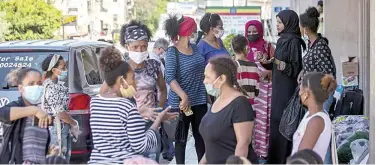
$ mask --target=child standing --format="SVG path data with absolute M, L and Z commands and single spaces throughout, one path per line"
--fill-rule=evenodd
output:
M 247 39 L 242 35 L 238 35 L 232 39 L 232 49 L 234 50 L 235 54 L 235 61 L 238 65 L 237 78 L 239 85 L 246 91 L 248 96 L 247 96 L 252 106 L 254 105 L 254 99 L 258 96 L 259 92 L 259 82 L 260 78 L 257 65 L 256 63 L 248 60 L 247 57 L 248 51 L 249 53 L 248 43 Z

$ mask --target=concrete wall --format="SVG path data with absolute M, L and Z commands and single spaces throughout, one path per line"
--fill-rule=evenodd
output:
M 366 101 L 365 111 L 369 113 L 369 95 L 370 91 L 369 76 L 370 62 L 369 47 L 370 43 L 369 41 L 370 37 L 369 24 L 369 6 L 370 0 L 332 0 L 328 1 L 324 1 L 324 25 L 325 35 L 329 40 L 329 44 L 337 66 L 337 75 L 339 82 L 342 74 L 341 59 L 346 58 L 349 56 L 354 56 L 358 57 L 360 66 L 360 75 L 359 77 L 360 87 L 364 92 Z
M 370 116 L 374 118 L 371 120 L 371 124 L 370 131 L 371 129 L 370 144 L 370 158 L 368 164 L 375 164 L 375 147 L 376 149 L 375 142 L 375 117 L 375 101 L 376 103 L 375 96 L 375 74 L 376 76 L 375 67 L 376 43 L 375 41 L 376 37 L 376 25 L 375 27 L 376 21 L 376 14 L 375 12 L 376 4 L 374 0 L 371 0 L 370 5 L 370 35 L 371 33 L 370 42 L 371 42 L 370 47 L 370 66 L 371 66 L 369 74 L 370 78 L 370 107 Z

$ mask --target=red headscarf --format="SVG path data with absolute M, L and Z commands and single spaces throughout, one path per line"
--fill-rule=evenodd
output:
M 245 37 L 248 37 L 248 27 L 252 25 L 254 25 L 258 31 L 259 37 L 256 41 L 250 42 L 249 40 L 248 45 L 250 49 L 249 53 L 247 57 L 248 60 L 253 61 L 254 61 L 254 54 L 252 50 L 252 48 L 258 50 L 256 51 L 260 51 L 264 53 L 268 53 L 267 52 L 265 48 L 265 41 L 263 37 L 264 36 L 264 32 L 263 27 L 261 22 L 257 20 L 252 20 L 248 22 L 247 22 L 245 26 Z
M 183 16 L 183 21 L 180 23 L 178 35 L 181 36 L 188 36 L 192 35 L 193 32 L 197 31 L 197 25 L 194 19 L 192 18 Z

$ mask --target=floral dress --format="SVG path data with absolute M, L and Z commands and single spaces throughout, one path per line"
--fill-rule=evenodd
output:
M 158 74 L 160 71 L 160 63 L 155 60 L 151 59 L 150 59 L 146 61 L 145 62 L 145 67 L 140 69 L 135 69 L 135 76 L 137 92 L 135 98 L 137 105 L 138 108 L 143 107 L 149 107 L 153 108 L 157 106 L 158 98 L 157 93 L 158 95 L 157 84 Z
M 60 82 L 54 82 L 54 81 L 50 79 L 46 79 L 43 84 L 45 90 L 42 102 L 43 111 L 44 110 L 49 114 L 55 116 L 59 113 L 62 112 L 69 112 L 68 108 L 69 98 L 68 91 L 68 87 L 64 86 L 64 84 Z M 61 148 L 62 154 L 69 163 L 70 156 L 71 146 L 71 137 L 69 133 L 70 129 L 70 125 L 65 123 L 64 124 L 61 120 L 62 131 L 61 129 L 62 139 L 62 144 Z M 57 146 L 59 145 L 57 133 L 57 129 L 55 121 L 54 122 L 54 126 L 49 126 L 51 140 L 50 142 L 50 146 L 52 145 Z

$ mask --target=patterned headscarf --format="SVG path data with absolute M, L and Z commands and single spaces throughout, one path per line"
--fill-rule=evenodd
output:
M 148 36 L 146 31 L 142 28 L 138 26 L 134 25 L 134 26 L 127 27 L 125 33 L 124 38 L 126 43 L 128 43 L 134 41 L 142 40 L 149 41 L 149 36 Z

